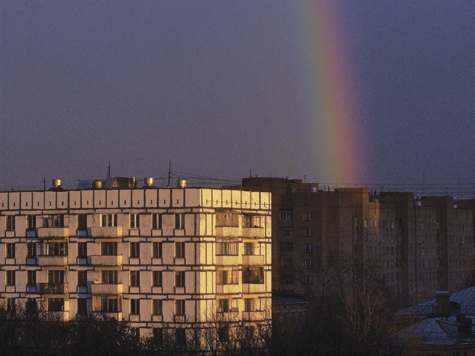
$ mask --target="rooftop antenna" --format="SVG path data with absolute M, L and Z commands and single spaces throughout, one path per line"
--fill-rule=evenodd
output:
M 107 179 L 110 179 L 111 177 L 111 165 L 109 161 L 107 172 Z
M 43 186 L 44 190 L 46 190 L 46 178 L 43 178 L 43 184 L 44 188 Z
M 168 180 L 167 187 L 171 186 L 170 185 L 171 171 L 171 159 L 169 162 Z

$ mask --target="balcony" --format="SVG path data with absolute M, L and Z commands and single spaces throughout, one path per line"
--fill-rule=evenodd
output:
M 237 294 L 242 292 L 242 286 L 239 284 L 219 284 L 216 286 L 216 290 L 217 294 Z
M 265 263 L 264 256 L 260 255 L 243 255 L 242 257 L 242 261 L 243 265 L 256 266 L 256 265 L 263 266 Z
M 26 237 L 29 238 L 36 238 L 37 236 L 37 229 L 27 229 L 26 232 Z
M 92 227 L 90 228 L 91 234 L 92 237 L 99 238 L 119 238 L 123 237 L 122 226 L 118 226 L 116 227 Z
M 249 227 L 247 228 L 242 228 L 242 236 L 245 238 L 265 238 L 265 228 L 261 227 Z
M 239 257 L 238 255 L 217 255 L 216 258 L 216 265 L 221 266 L 233 266 L 238 265 L 240 264 Z
M 68 256 L 64 255 L 56 256 L 44 255 L 40 255 L 36 258 L 38 258 L 38 265 L 43 266 L 63 266 L 67 265 L 68 261 Z
M 44 227 L 42 228 L 38 228 L 37 231 L 38 238 L 48 239 L 49 238 L 64 238 L 69 237 L 69 228 L 55 227 Z
M 266 316 L 266 312 L 262 311 L 253 311 L 249 312 L 243 312 L 242 315 L 242 319 L 248 321 L 259 321 L 264 320 Z
M 96 256 L 91 256 L 91 263 L 92 265 L 101 266 L 121 266 L 122 264 L 122 256 L 116 255 L 111 256 L 103 255 L 94 255 Z
M 216 226 L 216 236 L 219 237 L 241 237 L 242 233 L 242 229 L 239 227 L 220 226 Z
M 47 321 L 69 321 L 69 311 L 46 311 L 44 315 Z
M 95 283 L 91 285 L 91 293 L 96 294 L 110 294 L 115 295 L 123 293 L 123 285 L 121 284 L 113 284 L 99 283 Z
M 68 293 L 68 284 L 66 283 L 39 283 L 38 286 L 39 286 L 38 291 L 39 294 L 64 294 Z
M 114 319 L 120 321 L 124 320 L 123 319 L 122 312 L 115 312 L 97 311 L 93 311 L 93 314 L 100 317 L 104 318 L 106 320 L 110 319 Z
M 262 283 L 263 284 L 257 284 L 243 283 L 242 288 L 242 292 L 245 293 L 265 293 L 266 291 L 266 285 Z

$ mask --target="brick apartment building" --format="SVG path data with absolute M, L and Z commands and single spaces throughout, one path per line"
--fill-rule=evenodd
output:
M 437 290 L 456 291 L 472 283 L 475 259 L 474 250 L 473 210 L 474 206 L 472 201 L 459 202 L 458 207 L 451 197 L 427 197 L 417 198 L 411 193 L 393 192 L 376 194 L 364 188 L 343 188 L 331 190 L 320 190 L 317 184 L 280 178 L 257 178 L 243 178 L 242 187 L 246 190 L 269 191 L 273 196 L 272 216 L 273 246 L 272 261 L 274 290 L 299 293 L 316 292 L 328 287 L 350 289 L 360 286 L 370 278 L 376 279 L 397 297 L 402 305 L 411 305 L 433 298 Z

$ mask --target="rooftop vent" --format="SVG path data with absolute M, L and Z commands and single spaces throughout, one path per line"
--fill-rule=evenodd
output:
M 154 182 L 154 178 L 150 177 L 146 177 L 148 178 L 144 178 L 145 187 L 146 186 L 148 187 L 153 186 Z
M 102 189 L 103 185 L 103 182 L 100 180 L 98 179 L 94 181 L 93 184 L 93 189 Z
M 52 182 L 52 186 L 53 188 L 57 188 L 61 187 L 62 183 L 62 180 L 60 179 L 53 179 Z
M 187 185 L 187 181 L 185 180 L 178 180 L 178 186 L 181 188 L 185 188 Z

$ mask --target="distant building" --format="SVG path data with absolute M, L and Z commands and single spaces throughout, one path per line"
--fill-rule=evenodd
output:
M 273 284 L 275 290 L 299 293 L 318 293 L 327 295 L 323 289 L 332 290 L 344 289 L 348 293 L 352 293 L 351 288 L 358 288 L 371 280 L 386 287 L 397 296 L 403 305 L 412 305 L 431 298 L 437 290 L 457 290 L 473 283 L 475 258 L 473 221 L 475 204 L 471 201 L 455 203 L 451 197 L 414 197 L 414 193 L 394 192 L 376 194 L 365 188 L 320 189 L 318 184 L 307 183 L 294 179 L 256 177 L 243 179 L 242 184 L 244 190 L 271 191 L 273 198 L 272 212 Z
M 90 314 L 105 314 L 120 320 L 126 320 L 143 335 L 160 335 L 164 329 L 176 332 L 177 342 L 183 342 L 195 329 L 207 326 L 212 322 L 229 320 L 238 323 L 252 333 L 262 326 L 269 326 L 271 321 L 271 193 L 224 189 L 174 188 L 155 188 L 152 179 L 147 179 L 145 186 L 139 188 L 136 179 L 119 178 L 100 181 L 80 182 L 76 190 L 62 190 L 60 180 L 55 180 L 52 189 L 45 191 L 0 192 L 0 299 L 9 310 L 22 304 L 30 314 L 42 306 L 47 314 L 63 320 L 82 318 Z

